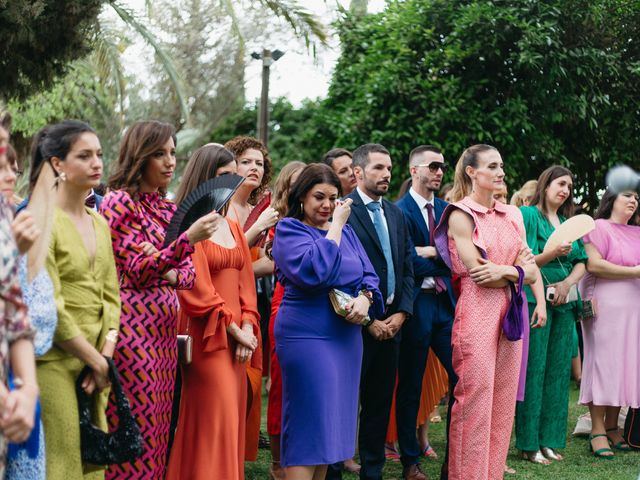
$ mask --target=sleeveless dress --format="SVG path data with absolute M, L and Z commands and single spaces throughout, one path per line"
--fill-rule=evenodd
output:
M 136 201 L 125 191 L 112 191 L 102 200 L 101 211 L 111 228 L 111 237 L 121 288 L 120 292 L 122 305 L 120 334 L 113 360 L 120 374 L 123 387 L 129 399 L 143 437 L 144 454 L 134 462 L 109 466 L 106 479 L 159 479 L 164 477 L 177 362 L 177 319 L 178 301 L 174 290 L 192 288 L 194 277 L 190 256 L 193 251 L 185 232 L 167 247 L 163 248 L 166 229 L 177 206 L 157 193 L 140 193 Z M 141 242 L 149 242 L 159 251 L 155 255 L 145 256 L 138 247 Z M 116 407 L 111 401 L 107 412 L 110 428 L 116 428 Z M 178 280 L 174 288 L 161 276 L 170 270 L 176 270 Z
M 466 197 L 447 208 L 436 231 L 436 244 L 440 255 L 461 280 L 461 294 L 457 302 L 452 333 L 453 355 L 453 368 L 459 379 L 455 389 L 455 402 L 452 409 L 449 442 L 448 478 L 452 480 L 473 480 L 502 479 L 508 451 L 515 409 L 522 353 L 522 341 L 508 341 L 502 330 L 501 322 L 511 300 L 509 287 L 489 288 L 479 286 L 471 280 L 467 269 L 459 257 L 454 240 L 448 237 L 448 217 L 453 209 L 459 209 L 473 218 L 474 226 L 472 241 L 482 255 L 497 264 L 514 265 L 523 243 L 524 226 L 521 213 L 516 207 L 496 202 L 493 209 L 489 209 Z
M 193 339 L 192 362 L 188 365 L 182 365 L 182 391 L 177 430 L 169 461 L 167 480 L 207 480 L 211 479 L 244 480 L 245 435 L 248 392 L 246 368 L 250 364 L 258 368 L 261 364 L 261 357 L 254 354 L 248 364 L 237 362 L 235 355 L 237 342 L 225 331 L 232 322 L 241 327 L 243 322 L 251 322 L 255 336 L 260 336 L 254 277 L 249 249 L 244 234 L 237 223 L 227 219 L 236 242 L 234 247 L 226 248 L 210 241 L 204 241 L 197 244 L 193 255 L 196 277 L 194 288 L 178 293 L 182 309 L 180 315 L 180 332 L 189 332 Z

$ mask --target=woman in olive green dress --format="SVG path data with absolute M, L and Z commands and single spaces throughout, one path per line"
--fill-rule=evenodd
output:
M 546 464 L 563 458 L 556 450 L 566 447 L 566 438 L 571 361 L 575 329 L 577 302 L 566 302 L 566 298 L 585 273 L 586 254 L 581 239 L 570 244 L 566 242 L 553 249 L 545 252 L 544 247 L 549 237 L 560 224 L 573 214 L 573 174 L 562 166 L 551 166 L 541 174 L 530 206 L 521 207 L 528 243 L 540 268 L 546 293 L 549 286 L 556 287 L 553 300 L 547 302 L 547 322 L 545 327 L 531 329 L 524 401 L 516 403 L 516 447 L 522 451 L 524 458 L 535 463 Z M 530 313 L 535 310 L 535 299 L 531 288 L 527 286 L 526 290 Z
M 95 396 L 94 424 L 106 429 L 105 411 L 108 391 L 108 364 L 104 357 L 113 355 L 119 325 L 120 305 L 118 281 L 111 244 L 110 231 L 106 221 L 91 208 L 85 206 L 85 199 L 90 190 L 99 184 L 102 172 L 102 156 L 100 143 L 94 131 L 85 123 L 74 121 L 66 121 L 46 128 L 39 134 L 33 155 L 31 180 L 34 182 L 43 165 L 49 161 L 58 176 L 57 198 L 46 266 L 53 283 L 58 320 L 52 348 L 37 360 L 37 377 L 41 390 L 42 416 L 45 434 L 47 480 L 67 480 L 104 478 L 103 466 L 82 465 L 78 414 L 75 382 L 80 372 L 86 364 L 93 370 L 86 378 L 82 386 L 87 393 L 102 392 Z

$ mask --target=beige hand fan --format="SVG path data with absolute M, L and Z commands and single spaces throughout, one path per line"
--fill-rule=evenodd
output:
M 44 162 L 33 190 L 30 197 L 27 209 L 32 215 L 36 226 L 40 230 L 40 234 L 28 252 L 27 265 L 27 273 L 28 281 L 31 282 L 43 267 L 47 256 L 53 221 L 56 198 L 56 192 L 55 183 L 56 177 L 53 169 L 49 162 Z
M 581 214 L 570 218 L 556 228 L 549 238 L 544 248 L 545 252 L 553 249 L 564 242 L 572 242 L 583 237 L 585 235 L 595 229 L 595 222 L 589 215 Z

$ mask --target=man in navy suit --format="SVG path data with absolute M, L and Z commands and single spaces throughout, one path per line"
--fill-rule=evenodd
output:
M 363 356 L 360 391 L 361 412 L 358 443 L 361 464 L 360 479 L 381 480 L 385 460 L 384 447 L 396 377 L 401 327 L 407 318 L 412 315 L 414 282 L 412 255 L 412 247 L 403 214 L 398 207 L 382 198 L 388 191 L 391 175 L 392 161 L 386 148 L 378 144 L 365 144 L 353 151 L 353 166 L 358 188 L 345 198 L 352 198 L 351 214 L 348 222 L 360 240 L 380 280 L 380 289 L 386 302 L 386 311 L 383 318 L 376 319 L 368 326 L 363 328 Z M 403 473 L 403 477 L 412 480 L 425 480 L 426 476 L 415 465 Z
M 448 373 L 450 382 L 450 406 L 453 398 L 453 387 L 456 379 L 452 366 L 452 356 L 451 335 L 455 304 L 450 271 L 438 257 L 433 241 L 433 232 L 447 204 L 435 196 L 447 167 L 442 154 L 438 148 L 428 145 L 422 145 L 411 151 L 409 160 L 412 185 L 408 192 L 396 203 L 405 216 L 413 245 L 413 264 L 415 285 L 413 315 L 404 325 L 400 351 L 396 400 L 396 412 L 398 436 L 402 463 L 405 468 L 418 463 L 422 453 L 416 437 L 416 422 L 420 403 L 421 389 L 429 348 L 434 352 Z

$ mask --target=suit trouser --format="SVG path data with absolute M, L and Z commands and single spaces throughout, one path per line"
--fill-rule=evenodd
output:
M 416 437 L 416 423 L 419 409 L 423 379 L 430 346 L 447 372 L 449 379 L 450 405 L 453 401 L 453 393 L 457 379 L 452 366 L 452 356 L 451 335 L 454 311 L 447 294 L 438 295 L 420 292 L 414 304 L 414 316 L 407 322 L 420 322 L 421 328 L 406 328 L 410 326 L 405 324 L 399 352 L 398 377 L 398 386 L 396 396 L 396 412 L 398 436 L 402 463 L 404 467 L 418 463 L 422 453 Z M 420 339 L 410 334 L 420 330 Z M 447 419 L 447 435 L 450 415 Z

